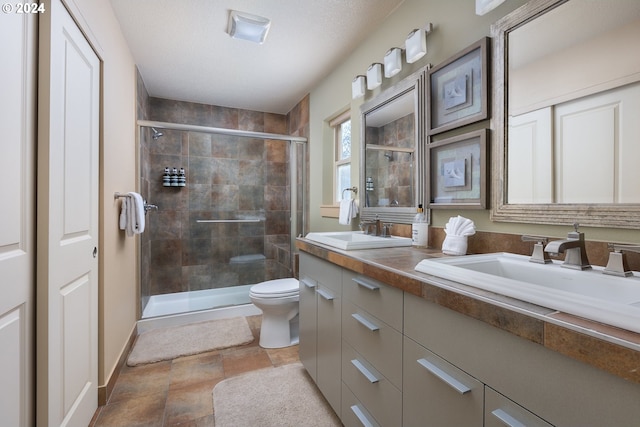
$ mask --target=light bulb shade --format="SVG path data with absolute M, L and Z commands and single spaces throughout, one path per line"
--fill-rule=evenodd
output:
M 352 84 L 352 98 L 354 99 L 359 98 L 364 96 L 365 92 L 365 82 L 366 78 L 362 75 L 358 75 L 353 79 Z
M 421 58 L 427 53 L 426 40 L 426 33 L 424 29 L 416 29 L 409 34 L 406 40 L 406 59 L 407 63 L 413 63 L 417 61 Z
M 233 38 L 251 41 L 259 44 L 263 44 L 265 40 L 270 27 L 270 20 L 262 17 L 233 10 L 229 14 L 228 31 L 229 35 Z
M 400 72 L 402 68 L 401 49 L 396 47 L 391 49 L 387 51 L 384 57 L 384 74 L 387 79 L 394 76 Z
M 381 85 L 382 81 L 382 63 L 375 63 L 371 64 L 367 70 L 367 87 L 370 91 L 374 89 Z

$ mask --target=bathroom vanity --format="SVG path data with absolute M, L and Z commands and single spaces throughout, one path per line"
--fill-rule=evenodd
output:
M 425 258 L 442 257 L 438 250 L 395 248 L 345 251 L 299 238 L 296 244 L 300 250 L 300 359 L 346 426 L 587 426 L 634 426 L 640 418 L 640 334 L 583 319 L 545 307 L 416 271 L 415 266 Z

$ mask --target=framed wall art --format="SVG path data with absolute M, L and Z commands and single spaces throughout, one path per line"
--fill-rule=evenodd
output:
M 489 38 L 485 37 L 465 49 L 446 61 L 430 70 L 428 78 L 429 136 L 488 118 L 488 60 Z
M 430 173 L 428 186 L 429 190 L 429 208 L 451 208 L 486 209 L 487 151 L 488 129 L 482 129 L 429 144 L 429 161 Z

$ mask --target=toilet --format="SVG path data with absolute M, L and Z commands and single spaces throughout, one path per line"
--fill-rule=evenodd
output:
M 262 310 L 263 314 L 259 344 L 262 348 L 281 348 L 299 344 L 299 281 L 294 278 L 286 278 L 267 281 L 254 285 L 250 289 L 250 299 L 255 306 Z

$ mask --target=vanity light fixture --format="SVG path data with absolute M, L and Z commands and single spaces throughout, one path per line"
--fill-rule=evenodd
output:
M 263 44 L 269 30 L 271 21 L 266 18 L 242 12 L 231 10 L 230 12 L 228 24 L 228 34 L 233 38 L 250 41 L 259 44 Z
M 365 92 L 366 77 L 363 75 L 358 75 L 353 79 L 352 84 L 352 98 L 354 99 L 359 98 L 364 96 Z
M 366 73 L 367 87 L 370 91 L 376 88 L 381 85 L 382 81 L 382 63 L 374 63 L 369 66 Z
M 395 47 L 388 50 L 384 56 L 384 74 L 386 78 L 392 77 L 399 73 L 402 69 L 402 49 Z
M 406 59 L 407 63 L 413 63 L 417 61 L 427 53 L 426 36 L 432 29 L 432 25 L 430 22 L 426 28 L 415 29 L 408 35 L 405 42 L 406 54 Z

